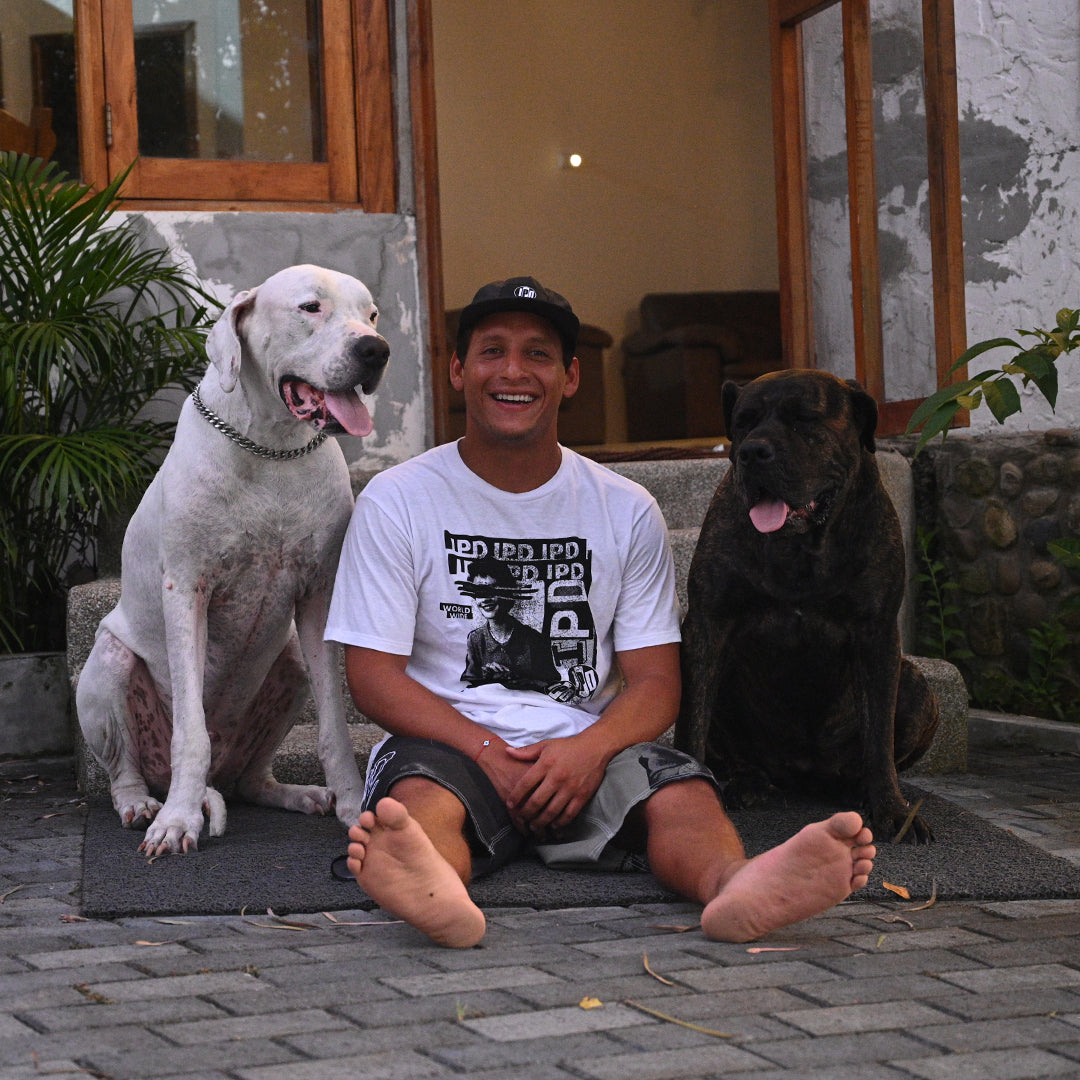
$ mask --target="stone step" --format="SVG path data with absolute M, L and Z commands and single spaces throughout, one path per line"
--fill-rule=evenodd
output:
M 676 583 L 680 604 L 686 608 L 686 580 L 701 524 L 716 486 L 730 466 L 726 458 L 615 462 L 609 467 L 646 487 L 656 497 L 667 522 L 676 571 Z M 962 771 L 966 766 L 967 734 L 967 693 L 957 669 L 943 661 L 916 658 L 942 703 L 943 722 L 934 746 L 919 768 L 923 771 Z M 98 624 L 120 597 L 117 579 L 105 579 L 71 589 L 68 608 L 68 667 L 73 687 L 91 648 Z M 908 581 L 914 581 L 914 496 L 909 464 L 898 452 L 880 452 L 876 455 L 883 480 L 901 519 L 909 560 Z M 278 754 L 281 767 L 297 782 L 317 782 L 321 772 L 314 749 L 314 713 L 311 705 Z M 74 740 L 80 784 L 88 794 L 107 794 L 104 772 L 86 748 L 74 722 Z M 345 695 L 354 744 L 362 763 L 382 730 L 369 724 L 353 709 L 346 690 Z M 905 649 L 909 651 L 913 633 L 911 607 L 906 601 L 899 620 Z M 352 473 L 354 491 L 359 493 L 374 472 L 354 469 Z

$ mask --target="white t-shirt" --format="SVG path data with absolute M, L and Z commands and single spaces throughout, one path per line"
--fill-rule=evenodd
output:
M 673 564 L 663 517 L 653 497 L 639 485 L 563 447 L 560 470 L 542 487 L 523 493 L 509 493 L 488 484 L 463 464 L 455 442 L 442 445 L 375 476 L 360 494 L 344 543 L 325 633 L 326 639 L 408 657 L 407 673 L 469 717 L 515 746 L 577 733 L 592 723 L 619 690 L 621 681 L 614 653 L 679 641 L 679 616 Z

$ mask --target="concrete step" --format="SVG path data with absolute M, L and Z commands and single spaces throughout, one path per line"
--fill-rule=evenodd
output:
M 609 467 L 646 487 L 657 499 L 666 520 L 675 563 L 678 598 L 685 612 L 687 575 L 703 519 L 717 485 L 730 466 L 726 458 L 615 462 Z M 967 694 L 962 679 L 954 667 L 942 661 L 916 658 L 942 704 L 942 724 L 935 745 L 919 767 L 921 771 L 962 771 L 966 766 L 967 732 Z M 70 590 L 68 612 L 68 667 L 73 687 L 91 648 L 98 624 L 119 598 L 119 580 L 104 579 Z M 878 452 L 877 459 L 883 479 L 900 517 L 909 556 L 909 582 L 914 581 L 914 531 L 913 488 L 908 461 L 896 452 Z M 314 748 L 314 711 L 309 703 L 308 711 L 281 748 L 279 762 L 286 774 L 278 777 L 299 782 L 319 782 L 322 772 Z M 105 774 L 83 743 L 75 721 L 73 738 L 80 784 L 86 793 L 107 794 Z M 368 752 L 382 731 L 366 722 L 353 708 L 345 690 L 353 744 L 363 766 Z M 905 649 L 909 649 L 914 634 L 907 601 L 899 618 Z M 374 473 L 368 470 L 352 470 L 353 490 L 358 493 Z

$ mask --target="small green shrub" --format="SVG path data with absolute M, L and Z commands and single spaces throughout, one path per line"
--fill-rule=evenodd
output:
M 0 492 L 0 650 L 17 651 L 63 648 L 65 587 L 70 566 L 92 559 L 93 536 L 99 514 L 116 507 L 147 484 L 175 425 L 146 418 L 143 408 L 163 389 L 173 386 L 191 389 L 205 365 L 203 340 L 217 302 L 162 249 L 149 249 L 132 221 L 112 218 L 123 175 L 99 192 L 69 180 L 55 164 L 3 151 L 0 155 Z

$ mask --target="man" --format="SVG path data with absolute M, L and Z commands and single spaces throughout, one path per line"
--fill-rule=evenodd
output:
M 688 756 L 654 742 L 675 719 L 680 696 L 679 633 L 673 566 L 660 509 L 644 489 L 558 444 L 557 409 L 578 388 L 577 319 L 566 299 L 525 276 L 484 286 L 462 313 L 449 376 L 467 404 L 465 436 L 377 475 L 360 496 L 344 546 L 326 636 L 345 643 L 347 679 L 358 708 L 392 734 L 371 755 L 363 814 L 350 831 L 348 868 L 372 899 L 443 945 L 467 948 L 482 939 L 486 921 L 466 890 L 471 877 L 503 864 L 528 841 L 551 865 L 618 865 L 642 848 L 658 881 L 703 905 L 702 930 L 716 940 L 745 941 L 824 910 L 866 884 L 876 849 L 858 813 L 844 813 L 807 827 L 784 844 L 749 861 L 721 805 L 710 773 Z M 489 557 L 508 564 L 519 614 L 545 636 L 562 679 L 551 688 L 522 689 L 491 681 L 470 687 L 462 677 L 473 608 L 461 600 L 473 561 Z M 566 701 L 566 683 L 579 691 Z

